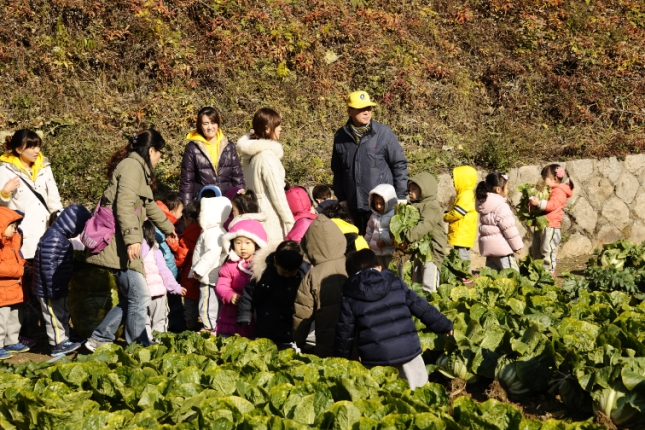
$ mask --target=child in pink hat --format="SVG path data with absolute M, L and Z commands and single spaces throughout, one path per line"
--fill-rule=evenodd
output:
M 217 335 L 227 337 L 236 334 L 249 338 L 253 337 L 254 325 L 237 325 L 237 306 L 243 292 L 244 287 L 250 282 L 253 273 L 251 269 L 251 262 L 256 249 L 267 248 L 267 235 L 260 222 L 253 220 L 241 220 L 230 228 L 229 232 L 223 236 L 223 243 L 224 249 L 228 254 L 227 260 L 222 266 L 219 273 L 219 278 L 216 285 L 216 292 L 222 303 L 216 327 Z

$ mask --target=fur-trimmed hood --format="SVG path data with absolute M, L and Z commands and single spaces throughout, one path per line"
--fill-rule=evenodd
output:
M 241 220 L 234 226 L 230 228 L 228 233 L 223 236 L 223 244 L 224 250 L 228 255 L 229 260 L 237 262 L 240 258 L 235 251 L 232 243 L 235 238 L 240 236 L 245 237 L 256 243 L 258 249 L 262 249 L 268 247 L 266 232 L 260 222 L 253 220 Z
M 270 244 L 265 248 L 261 248 L 255 251 L 251 264 L 251 266 L 253 273 L 252 280 L 259 281 L 262 275 L 268 266 L 268 260 L 271 255 L 276 251 L 278 244 Z
M 265 151 L 272 151 L 280 159 L 282 159 L 284 152 L 282 145 L 276 141 L 268 139 L 250 139 L 250 134 L 246 134 L 239 139 L 237 143 L 237 149 L 242 155 L 243 162 L 246 163 L 254 156 Z
M 248 220 L 254 220 L 263 223 L 267 220 L 267 215 L 261 212 L 259 213 L 248 213 L 242 214 L 237 216 L 232 219 L 228 226 L 229 229 L 233 227 L 236 224 L 241 221 Z
M 397 197 L 396 192 L 393 186 L 389 184 L 380 184 L 370 191 L 369 196 L 369 202 L 370 208 L 374 214 L 378 215 L 387 214 L 394 210 L 395 205 L 397 204 Z M 373 195 L 377 195 L 383 198 L 385 204 L 385 208 L 382 214 L 375 210 L 373 204 Z

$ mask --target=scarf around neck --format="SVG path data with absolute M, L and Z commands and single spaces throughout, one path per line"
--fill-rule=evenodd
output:
M 358 126 L 360 127 L 355 126 L 351 120 L 351 118 L 348 123 L 351 131 L 355 139 L 357 144 L 359 143 L 363 136 L 371 130 L 371 122 L 363 126 Z

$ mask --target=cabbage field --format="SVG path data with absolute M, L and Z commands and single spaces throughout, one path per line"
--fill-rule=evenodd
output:
M 150 347 L 105 345 L 92 354 L 53 363 L 30 363 L 0 368 L 0 427 L 7 429 L 199 429 L 298 429 L 313 428 L 348 429 L 604 429 L 603 423 L 631 428 L 644 420 L 645 400 L 645 304 L 638 298 L 645 287 L 641 282 L 641 267 L 645 267 L 645 246 L 621 242 L 599 250 L 582 277 L 570 276 L 562 290 L 539 261 L 525 260 L 520 263 L 521 272 L 483 269 L 472 286 L 461 286 L 454 254 L 449 255 L 442 270 L 443 285 L 427 298 L 455 323 L 453 337 L 426 332 L 424 325 L 416 321 L 431 382 L 412 393 L 393 367 L 364 368 L 359 362 L 336 358 L 323 359 L 289 350 L 279 351 L 268 339 L 250 340 L 238 337 L 224 339 L 191 332 L 158 335 L 159 343 Z M 529 399 L 557 399 L 587 421 L 574 423 L 552 419 L 541 421 L 523 414 L 514 404 Z M 510 401 L 490 399 L 480 403 L 469 396 L 450 392 L 449 378 L 470 387 L 479 384 L 501 387 Z M 636 280 L 631 290 L 608 291 L 589 278 L 601 266 L 606 271 L 626 271 Z M 425 295 L 417 284 L 411 287 Z

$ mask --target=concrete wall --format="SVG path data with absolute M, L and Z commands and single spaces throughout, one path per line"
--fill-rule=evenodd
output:
M 563 240 L 559 247 L 558 258 L 573 257 L 588 254 L 601 245 L 623 239 L 627 239 L 639 243 L 645 240 L 645 154 L 627 155 L 623 161 L 614 157 L 600 160 L 588 159 L 558 163 L 566 168 L 575 185 L 574 192 L 565 211 L 562 228 Z M 542 166 L 525 166 L 509 171 L 509 178 L 511 191 L 509 198 L 513 206 L 518 203 L 520 194 L 516 190 L 517 185 L 525 182 L 538 183 L 541 179 L 540 174 Z M 450 174 L 441 174 L 439 178 L 439 200 L 442 206 L 447 209 L 454 198 L 455 193 Z M 531 246 L 531 232 L 517 220 L 517 225 L 525 239 L 525 254 Z M 477 257 L 479 252 L 475 243 L 473 265 L 477 267 L 483 265 L 483 259 Z M 488 172 L 479 171 L 480 179 Z

